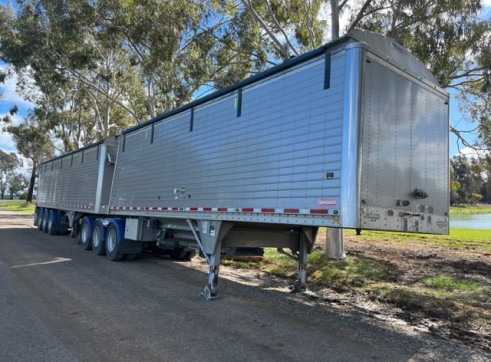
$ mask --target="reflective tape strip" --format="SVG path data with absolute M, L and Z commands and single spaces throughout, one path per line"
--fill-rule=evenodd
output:
M 142 210 L 151 211 L 190 212 L 220 212 L 243 213 L 264 213 L 287 214 L 304 214 L 325 215 L 329 214 L 329 209 L 309 209 L 287 208 L 253 208 L 249 207 L 241 208 L 230 208 L 220 207 L 216 208 L 206 207 L 187 207 L 183 208 L 175 207 L 152 207 L 130 206 L 113 206 L 110 210 L 117 210 L 140 211 Z M 86 209 L 90 209 L 93 207 L 91 206 L 78 205 L 73 207 Z M 57 206 L 72 207 L 71 205 L 59 205 Z

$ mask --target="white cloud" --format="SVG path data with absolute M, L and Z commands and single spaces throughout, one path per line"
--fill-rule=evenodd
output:
M 472 158 L 482 157 L 487 155 L 491 152 L 484 150 L 477 150 L 473 148 L 467 147 L 466 147 L 461 150 L 460 149 L 460 154 L 467 157 Z

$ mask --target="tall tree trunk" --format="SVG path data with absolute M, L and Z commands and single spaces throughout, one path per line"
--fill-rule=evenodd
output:
M 35 183 L 37 169 L 37 165 L 33 160 L 33 166 L 30 181 L 28 189 L 27 197 L 26 198 L 26 202 L 32 202 L 33 196 L 34 187 Z

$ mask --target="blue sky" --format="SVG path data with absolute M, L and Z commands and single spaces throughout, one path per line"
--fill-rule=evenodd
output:
M 32 109 L 34 105 L 22 99 L 15 91 L 16 78 L 12 78 L 0 87 L 3 96 L 0 100 L 0 117 L 6 113 L 16 104 L 20 111 L 13 121 L 20 122 L 27 116 L 29 109 Z M 450 124 L 460 130 L 468 130 L 473 128 L 476 126 L 464 120 L 458 109 L 459 107 L 458 101 L 452 96 L 450 104 Z M 0 130 L 0 149 L 10 152 L 15 151 L 15 147 L 10 136 Z M 458 153 L 457 140 L 456 136 L 450 133 L 450 157 Z M 491 0 L 485 0 L 484 3 L 486 7 L 486 10 L 482 16 L 485 19 L 491 20 Z M 8 66 L 7 64 L 0 62 L 0 68 L 4 68 Z M 468 136 L 468 141 L 472 142 L 474 138 L 470 135 Z M 8 0 L 0 0 L 0 4 L 6 4 Z M 461 151 L 463 147 L 461 146 Z

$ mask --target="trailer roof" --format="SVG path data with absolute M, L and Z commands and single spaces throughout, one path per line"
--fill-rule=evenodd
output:
M 99 142 L 92 143 L 85 146 L 69 152 L 61 154 L 61 155 L 45 160 L 39 163 L 42 164 L 48 163 L 65 157 L 66 157 L 76 153 L 81 152 L 94 147 L 98 146 L 104 142 L 102 141 L 97 141 Z

